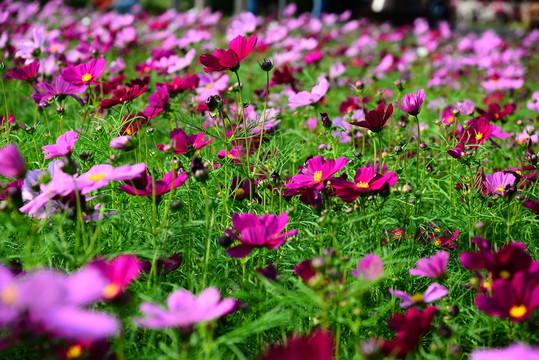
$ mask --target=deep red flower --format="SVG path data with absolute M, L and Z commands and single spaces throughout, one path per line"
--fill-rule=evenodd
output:
M 383 355 L 399 358 L 404 358 L 416 348 L 422 336 L 431 326 L 432 321 L 438 309 L 433 306 L 429 306 L 424 311 L 414 308 L 410 308 L 404 315 L 395 313 L 389 323 L 389 327 L 396 332 L 396 337 L 392 340 L 382 340 L 381 344 Z
M 205 133 L 201 132 L 191 135 L 187 135 L 183 130 L 178 128 L 171 131 L 170 133 L 170 137 L 172 144 L 171 149 L 174 154 L 190 154 L 197 150 L 201 149 L 208 145 L 216 139 L 214 138 L 205 138 Z M 162 151 L 166 151 L 165 145 L 157 144 L 157 148 Z
M 475 305 L 482 311 L 490 315 L 502 318 L 508 318 L 514 322 L 521 322 L 531 317 L 533 310 L 539 307 L 539 283 L 536 277 L 524 272 L 518 272 L 511 281 L 501 278 L 494 281 L 492 285 L 490 296 L 481 294 L 476 296 L 475 301 Z
M 294 336 L 289 339 L 286 345 L 276 346 L 271 346 L 262 360 L 330 360 L 334 358 L 333 339 L 330 333 L 319 329 L 308 336 Z
M 131 185 L 122 185 L 118 189 L 130 195 L 143 196 L 147 197 L 152 196 L 158 196 L 170 192 L 173 188 L 177 188 L 183 185 L 186 181 L 188 177 L 186 173 L 176 174 L 172 171 L 170 171 L 164 176 L 162 180 L 154 180 L 150 175 L 144 174 L 138 179 L 135 179 Z
M 254 34 L 248 39 L 244 36 L 238 36 L 229 43 L 229 50 L 218 49 L 212 54 L 207 53 L 200 56 L 200 63 L 205 66 L 203 71 L 208 72 L 231 70 L 235 71 L 239 68 L 240 62 L 248 56 L 255 48 L 258 38 L 256 34 Z
M 119 104 L 125 103 L 133 100 L 141 95 L 147 91 L 147 86 L 140 87 L 139 85 L 134 85 L 133 87 L 129 88 L 124 87 L 113 91 L 113 97 L 110 99 L 104 99 L 100 104 L 101 109 L 107 109 Z
M 184 74 L 181 78 L 175 77 L 172 82 L 168 83 L 157 83 L 156 85 L 160 86 L 161 85 L 165 85 L 170 95 L 173 96 L 179 93 L 186 91 L 190 91 L 195 89 L 198 87 L 200 79 L 197 74 Z
M 16 69 L 11 69 L 6 73 L 6 77 L 18 80 L 23 81 L 34 79 L 37 75 L 40 65 L 39 61 L 34 61 L 34 62 Z
M 369 129 L 371 131 L 377 133 L 382 131 L 385 125 L 389 119 L 393 112 L 393 105 L 389 104 L 385 110 L 385 104 L 380 103 L 376 109 L 370 111 L 365 114 L 365 120 L 357 122 L 351 122 L 350 124 Z
M 503 106 L 503 111 L 498 103 L 489 103 L 486 111 L 482 109 L 476 108 L 480 115 L 486 118 L 490 121 L 505 121 L 506 116 L 514 113 L 516 107 L 511 104 L 507 104 Z

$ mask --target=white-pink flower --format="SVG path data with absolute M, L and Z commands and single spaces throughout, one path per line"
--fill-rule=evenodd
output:
M 311 92 L 306 91 L 302 91 L 296 94 L 289 96 L 288 100 L 289 102 L 289 107 L 294 108 L 304 106 L 318 102 L 327 92 L 329 88 L 329 82 L 322 76 L 318 78 L 318 84 L 314 86 Z

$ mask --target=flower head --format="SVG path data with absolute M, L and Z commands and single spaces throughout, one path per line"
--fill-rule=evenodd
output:
M 164 175 L 163 180 L 155 180 L 148 174 L 144 173 L 132 181 L 130 185 L 123 185 L 119 187 L 120 190 L 130 195 L 143 196 L 159 196 L 169 192 L 173 189 L 180 187 L 185 183 L 188 177 L 187 174 L 171 171 Z
M 62 68 L 62 78 L 66 81 L 73 84 L 77 85 L 98 84 L 100 83 L 96 80 L 102 75 L 106 64 L 106 59 L 93 59 L 88 63 L 81 64 L 73 67 Z
M 207 53 L 200 56 L 200 63 L 205 66 L 203 71 L 208 72 L 231 70 L 235 71 L 239 68 L 240 62 L 246 58 L 255 48 L 258 38 L 256 34 L 254 34 L 248 39 L 244 36 L 239 35 L 231 41 L 230 41 L 228 50 L 218 49 L 212 54 Z
M 383 264 L 381 259 L 378 255 L 372 254 L 368 254 L 359 261 L 358 260 L 357 268 L 351 271 L 352 276 L 359 278 L 366 281 L 373 281 L 381 277 L 384 273 Z
M 384 188 L 388 189 L 396 184 L 398 177 L 395 172 L 390 172 L 383 174 L 376 173 L 374 166 L 369 165 L 358 169 L 354 178 L 354 183 L 341 178 L 332 178 L 330 181 L 332 187 L 335 188 L 335 195 L 341 198 L 345 202 L 354 202 L 361 194 L 370 194 L 378 192 Z
M 47 145 L 42 147 L 43 151 L 43 154 L 46 154 L 45 159 L 60 157 L 65 155 L 70 154 L 73 149 L 74 145 L 78 139 L 78 133 L 72 130 L 70 130 L 57 138 L 56 144 L 52 145 Z
M 424 294 L 419 293 L 412 295 L 406 293 L 402 291 L 390 289 L 389 291 L 392 295 L 403 301 L 400 304 L 401 307 L 407 307 L 413 305 L 420 305 L 440 299 L 448 294 L 448 289 L 441 285 L 437 283 L 432 283 L 427 289 Z
M 505 197 L 515 192 L 516 190 L 516 182 L 517 178 L 512 174 L 513 173 L 500 171 L 493 174 L 486 175 L 486 179 L 483 184 L 489 191 L 495 194 L 499 194 Z
M 189 291 L 181 289 L 174 292 L 167 298 L 167 309 L 164 309 L 154 303 L 145 302 L 140 305 L 140 310 L 146 317 L 133 319 L 138 326 L 152 329 L 175 328 L 186 328 L 200 322 L 210 321 L 233 312 L 237 307 L 238 301 L 232 298 L 220 299 L 220 292 L 215 288 L 211 287 L 206 289 L 196 297 Z
M 282 245 L 288 238 L 297 234 L 297 230 L 292 230 L 282 233 L 288 222 L 288 215 L 284 212 L 278 216 L 273 214 L 269 215 L 263 215 L 258 217 L 253 213 L 246 213 L 242 214 L 234 213 L 232 216 L 232 222 L 233 228 L 225 230 L 226 235 L 238 241 L 242 243 L 227 250 L 227 254 L 233 257 L 240 258 L 247 256 L 255 247 L 264 247 L 268 249 L 275 249 Z
M 426 96 L 424 90 L 420 89 L 417 93 L 407 94 L 401 99 L 402 104 L 395 102 L 398 107 L 405 112 L 413 116 L 417 116 L 420 112 L 421 108 Z
M 13 144 L 10 144 L 0 149 L 0 175 L 2 176 L 14 178 L 19 179 L 24 178 L 26 171 L 25 162 L 23 158 L 18 149 L 17 145 Z
M 330 333 L 323 330 L 318 330 L 307 336 L 294 336 L 290 338 L 285 345 L 274 345 L 269 348 L 262 360 L 300 360 L 304 359 L 315 360 L 331 360 L 334 358 L 333 339 Z
M 36 87 L 39 91 L 30 95 L 38 106 L 44 107 L 49 105 L 49 101 L 56 97 L 62 99 L 66 96 L 70 96 L 76 100 L 82 105 L 84 105 L 84 100 L 75 94 L 80 94 L 86 91 L 86 85 L 75 85 L 66 81 L 60 77 L 56 77 L 51 83 L 47 83 L 43 82 L 36 85 Z
M 409 273 L 414 276 L 422 276 L 432 278 L 436 278 L 444 276 L 446 271 L 447 266 L 449 257 L 449 253 L 445 251 L 440 251 L 436 253 L 436 254 L 429 258 L 423 258 L 417 262 L 416 268 L 409 270 Z
M 384 104 L 381 102 L 375 110 L 368 111 L 365 115 L 365 120 L 356 122 L 351 122 L 350 124 L 365 128 L 373 132 L 377 133 L 382 131 L 393 112 L 393 105 L 389 104 L 386 109 Z
M 185 154 L 189 155 L 198 150 L 203 148 L 208 145 L 216 139 L 214 138 L 206 138 L 204 133 L 200 132 L 196 134 L 191 135 L 187 135 L 182 129 L 178 128 L 171 131 L 170 133 L 170 137 L 172 144 L 172 152 L 175 154 Z M 157 148 L 162 151 L 166 149 L 165 145 L 157 144 Z
M 539 360 L 539 350 L 537 347 L 533 348 L 524 344 L 516 343 L 508 347 L 504 348 L 486 349 L 482 349 L 474 350 L 471 355 L 470 360 L 503 360 L 510 359 L 533 360 Z
M 34 62 L 16 69 L 9 70 L 6 75 L 6 77 L 18 80 L 23 81 L 34 79 L 37 75 L 40 65 L 39 61 L 34 61 Z
M 107 261 L 102 259 L 98 259 L 91 262 L 89 266 L 98 269 L 107 282 L 102 291 L 102 296 L 108 300 L 115 298 L 120 295 L 135 278 L 139 275 L 142 266 L 141 263 L 137 257 L 132 255 L 120 255 L 111 261 Z

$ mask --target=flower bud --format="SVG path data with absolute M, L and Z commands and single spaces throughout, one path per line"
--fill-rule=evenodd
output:
M 328 129 L 331 128 L 332 124 L 332 122 L 327 113 L 320 113 L 321 117 L 321 121 L 324 128 Z
M 221 109 L 223 104 L 222 98 L 218 95 L 212 95 L 206 99 L 206 104 L 209 110 L 212 112 L 218 109 Z
M 265 60 L 264 58 L 264 63 L 263 61 L 260 65 L 262 70 L 268 72 L 272 70 L 273 68 L 273 64 L 271 60 Z

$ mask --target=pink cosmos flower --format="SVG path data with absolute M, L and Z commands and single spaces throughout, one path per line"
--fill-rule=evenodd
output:
M 169 192 L 173 189 L 180 187 L 185 183 L 188 177 L 185 173 L 175 173 L 171 171 L 164 176 L 162 180 L 154 180 L 150 175 L 144 174 L 138 178 L 133 180 L 132 185 L 123 185 L 119 187 L 120 190 L 128 194 L 138 196 L 159 196 Z
M 354 183 L 340 178 L 332 178 L 330 181 L 332 187 L 335 188 L 335 195 L 341 198 L 345 202 L 354 202 L 360 195 L 374 192 L 382 190 L 384 187 L 388 189 L 396 184 L 398 177 L 395 172 L 389 172 L 385 174 L 380 174 L 376 173 L 374 167 L 368 166 L 358 169 L 354 178 Z
M 37 75 L 40 65 L 39 61 L 34 61 L 34 62 L 16 69 L 9 70 L 6 74 L 6 77 L 18 80 L 23 81 L 34 79 Z
M 321 156 L 317 156 L 308 160 L 305 167 L 300 170 L 300 174 L 296 175 L 289 179 L 289 183 L 284 186 L 289 190 L 293 190 L 305 187 L 320 189 L 324 188 L 324 182 L 333 175 L 344 168 L 348 161 L 345 157 L 341 157 L 336 160 L 331 159 L 326 160 Z
M 124 135 L 124 136 L 115 137 L 110 141 L 109 146 L 115 149 L 124 151 L 127 150 L 132 149 L 133 146 L 132 141 L 132 136 L 128 135 Z
M 138 258 L 133 255 L 119 255 L 111 261 L 107 261 L 102 259 L 97 259 L 91 262 L 88 266 L 97 269 L 106 280 L 106 284 L 102 289 L 102 295 L 104 299 L 110 300 L 115 298 L 122 294 L 127 287 L 134 281 L 141 271 L 142 265 Z
M 152 329 L 177 328 L 187 328 L 195 324 L 216 319 L 235 311 L 238 304 L 237 300 L 231 298 L 221 299 L 219 291 L 216 288 L 210 287 L 201 292 L 197 298 L 190 292 L 184 289 L 180 289 L 172 293 L 167 299 L 167 309 L 164 309 L 154 303 L 145 302 L 140 305 L 140 310 L 145 317 L 134 319 L 135 324 L 141 327 Z
M 533 111 L 539 111 L 539 91 L 535 91 L 532 96 L 532 97 L 527 103 L 528 110 L 529 109 Z
M 214 138 L 205 138 L 205 134 L 201 132 L 191 135 L 187 135 L 182 129 L 178 128 L 171 131 L 170 133 L 170 137 L 172 144 L 172 152 L 175 154 L 191 154 L 196 151 L 208 145 L 216 139 Z M 166 146 L 161 144 L 156 144 L 157 148 L 162 151 L 166 151 Z
M 311 92 L 306 91 L 302 91 L 298 93 L 291 95 L 288 99 L 289 103 L 289 107 L 294 108 L 304 106 L 318 102 L 327 92 L 329 88 L 329 83 L 325 77 L 321 76 L 318 79 L 318 84 L 314 86 Z
M 60 77 L 56 77 L 52 83 L 47 83 L 43 82 L 36 85 L 36 87 L 39 91 L 30 95 L 38 106 L 44 107 L 49 105 L 48 102 L 57 96 L 60 100 L 61 99 L 66 96 L 70 96 L 76 100 L 83 106 L 85 101 L 75 94 L 80 94 L 86 91 L 86 85 L 75 85 L 71 83 L 67 82 Z
M 200 63 L 205 66 L 203 71 L 207 72 L 222 71 L 228 70 L 237 71 L 241 61 L 245 59 L 255 48 L 258 38 L 256 34 L 253 34 L 249 39 L 240 35 L 230 41 L 228 50 L 218 49 L 212 54 L 207 53 L 200 56 Z
M 66 81 L 73 84 L 77 85 L 100 84 L 97 80 L 102 74 L 106 65 L 106 59 L 93 59 L 88 63 L 81 64 L 73 67 L 62 68 L 62 78 Z
M 407 307 L 413 305 L 423 304 L 435 301 L 447 295 L 449 291 L 443 286 L 437 283 L 432 283 L 427 289 L 424 294 L 419 293 L 414 295 L 411 295 L 399 290 L 390 289 L 389 292 L 394 296 L 401 300 L 402 300 L 400 307 Z
M 531 347 L 527 345 L 519 343 L 515 343 L 505 348 L 482 349 L 474 350 L 471 354 L 470 360 L 506 360 L 510 359 L 531 360 L 539 360 L 539 348 L 535 347 Z
M 462 115 L 470 115 L 474 112 L 475 108 L 475 104 L 470 100 L 469 99 L 465 99 L 461 102 L 455 101 L 454 103 L 455 107 L 460 113 Z
M 24 178 L 26 171 L 25 163 L 23 158 L 18 149 L 17 145 L 13 144 L 10 144 L 0 149 L 0 175 L 2 176 L 14 178 L 19 179 Z
M 383 264 L 381 259 L 378 255 L 372 254 L 368 254 L 360 260 L 357 265 L 357 268 L 351 271 L 352 276 L 359 278 L 365 281 L 373 281 L 381 277 L 384 273 Z
M 70 154 L 73 149 L 74 145 L 78 139 L 78 133 L 72 130 L 70 130 L 57 138 L 56 144 L 52 145 L 47 145 L 42 147 L 43 154 L 46 154 L 45 159 L 60 157 L 65 155 Z
M 487 119 L 483 117 L 478 117 L 468 121 L 467 123 L 469 126 L 461 135 L 460 141 L 465 143 L 465 145 L 470 146 L 474 146 L 483 144 L 487 140 L 492 136 L 494 129 L 494 125 Z
M 288 238 L 297 234 L 297 229 L 282 233 L 288 222 L 288 216 L 284 211 L 281 215 L 277 216 L 273 214 L 269 215 L 265 214 L 259 217 L 252 213 L 245 213 L 241 214 L 235 213 L 232 216 L 232 221 L 233 229 L 225 229 L 225 234 L 231 238 L 242 243 L 227 250 L 227 255 L 237 258 L 242 258 L 250 254 L 255 247 L 264 247 L 268 249 L 274 249 L 280 247 Z
M 516 177 L 512 173 L 500 171 L 493 174 L 486 175 L 486 179 L 483 183 L 484 185 L 490 192 L 504 196 L 510 195 L 516 191 Z
M 413 116 L 417 116 L 420 113 L 421 107 L 426 97 L 424 90 L 420 89 L 417 93 L 407 94 L 401 99 L 402 105 L 398 102 L 394 102 L 400 109 L 409 114 Z
M 445 251 L 440 251 L 436 253 L 436 254 L 429 258 L 423 258 L 417 262 L 416 268 L 409 270 L 409 273 L 414 276 L 422 276 L 432 278 L 436 278 L 444 276 L 446 271 L 447 266 L 449 257 L 449 253 Z
M 143 162 L 132 166 L 126 165 L 115 168 L 111 165 L 107 164 L 94 165 L 90 170 L 85 173 L 80 175 L 77 179 L 77 185 L 82 195 L 84 195 L 90 192 L 107 186 L 111 180 L 122 181 L 131 180 L 146 172 L 146 166 Z

